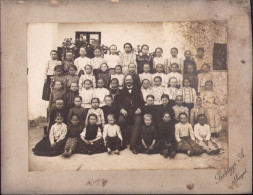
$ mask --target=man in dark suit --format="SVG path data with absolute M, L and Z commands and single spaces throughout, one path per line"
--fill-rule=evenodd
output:
M 134 154 L 137 154 L 136 147 L 140 140 L 140 134 L 141 116 L 142 110 L 145 104 L 143 98 L 141 91 L 134 85 L 132 76 L 128 74 L 125 78 L 125 83 L 124 87 L 119 93 L 117 101 L 120 107 L 120 115 L 118 121 L 119 125 L 120 125 L 123 136 L 123 137 L 125 144 L 128 144 L 130 140 L 130 148 Z

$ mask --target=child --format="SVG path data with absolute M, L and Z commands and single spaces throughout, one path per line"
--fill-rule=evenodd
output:
M 154 83 L 154 78 L 158 76 L 160 76 L 162 80 L 161 81 L 161 85 L 164 87 L 168 86 L 166 84 L 166 75 L 164 73 L 164 68 L 162 64 L 157 64 L 156 69 L 156 74 L 155 72 L 152 76 L 153 78 L 152 82 Z
M 197 48 L 197 55 L 195 55 L 196 66 L 197 70 L 198 73 L 202 73 L 201 67 L 204 62 L 204 48 Z
M 205 63 L 205 64 L 202 65 L 202 70 L 204 71 L 200 74 L 198 74 L 198 90 L 199 94 L 205 90 L 205 85 L 207 81 L 212 81 L 212 75 L 210 71 L 210 65 Z
M 187 72 L 187 65 L 190 63 L 192 63 L 194 67 L 194 71 L 196 71 L 196 64 L 193 58 L 192 59 L 192 54 L 190 50 L 186 50 L 184 53 L 185 58 L 184 63 L 183 70 L 183 74 L 186 74 Z
M 79 137 L 82 138 L 78 140 L 77 147 L 77 152 L 79 153 L 93 155 L 91 154 L 101 153 L 105 152 L 104 141 L 103 143 L 102 135 L 102 131 L 100 127 L 96 124 L 97 122 L 97 116 L 94 114 L 90 114 L 87 119 L 88 122 L 86 126 L 83 130 Z
M 186 77 L 183 81 L 184 87 L 182 87 L 182 93 L 184 105 L 185 106 L 189 109 L 189 113 L 194 106 L 194 104 L 196 97 L 196 93 L 195 89 L 190 87 L 190 80 L 187 78 Z
M 171 66 L 171 71 L 167 76 L 166 85 L 167 87 L 170 79 L 170 78 L 174 78 L 173 77 L 177 79 L 177 87 L 179 87 L 179 88 L 183 86 L 182 84 L 183 82 L 183 78 L 182 74 L 178 72 L 179 68 L 179 65 L 176 63 L 172 63 Z
M 194 66 L 192 62 L 189 62 L 187 66 L 187 72 L 189 73 L 184 74 L 183 78 L 187 78 L 190 79 L 190 86 L 195 89 L 196 93 L 198 93 L 198 79 L 197 74 L 194 70 Z
M 138 75 L 137 73 L 136 75 L 136 65 L 134 64 L 129 64 L 128 70 L 130 75 L 132 76 L 134 85 L 139 89 L 141 88 L 141 84 L 140 79 Z
M 92 66 L 93 72 L 95 76 L 99 73 L 99 69 L 102 64 L 106 63 L 105 59 L 101 57 L 102 51 L 103 50 L 99 47 L 97 47 L 94 49 L 94 53 L 95 57 L 90 60 L 92 61 L 90 61 Z
M 198 125 L 197 123 L 194 127 L 194 134 L 196 139 L 196 143 L 202 147 L 204 151 L 205 151 L 209 154 L 216 154 L 220 152 L 220 150 L 223 150 L 221 143 L 216 139 L 218 138 L 211 137 L 210 128 L 210 126 L 206 124 L 205 125 L 206 119 L 205 115 L 201 114 L 198 117 Z
M 115 118 L 113 114 L 109 114 L 107 118 L 108 122 L 109 123 L 104 126 L 103 136 L 104 142 L 107 149 L 108 154 L 111 154 L 114 149 L 115 151 L 114 153 L 118 155 L 120 154 L 119 151 L 121 148 L 123 144 L 123 140 L 122 135 L 120 129 L 120 127 L 116 124 L 115 123 Z
M 169 85 L 168 85 L 169 87 L 165 90 L 165 94 L 168 94 L 171 101 L 174 102 L 175 102 L 175 100 L 178 95 L 182 95 L 182 89 L 179 89 L 176 87 L 178 82 L 177 83 L 177 79 L 174 77 L 173 77 L 169 79 Z
M 91 99 L 92 99 L 94 95 L 94 91 L 92 87 L 92 81 L 90 80 L 86 80 L 82 83 L 84 83 L 84 89 L 83 87 L 81 91 L 79 91 L 79 94 L 82 98 L 82 107 L 86 109 L 91 108 L 91 103 L 90 105 Z
M 119 83 L 117 78 L 113 78 L 112 80 L 111 78 L 111 82 L 109 91 L 110 95 L 114 98 L 112 99 L 115 100 L 115 102 L 119 93 L 119 89 L 120 91 L 119 87 Z
M 33 150 L 34 154 L 40 156 L 57 156 L 63 153 L 64 148 L 66 140 L 65 139 L 67 132 L 67 125 L 63 123 L 63 118 L 59 113 L 55 118 L 55 124 L 51 126 L 49 137 L 44 137 L 40 142 L 36 144 L 35 148 Z
M 102 107 L 102 109 L 104 113 L 104 117 L 106 121 L 105 121 L 107 125 L 108 121 L 107 118 L 109 114 L 113 114 L 117 123 L 118 119 L 118 117 L 120 113 L 120 109 L 116 102 L 114 102 L 112 97 L 111 95 L 107 95 L 106 97 L 105 95 L 105 103 L 106 105 Z
M 70 66 L 73 66 L 74 65 L 73 58 L 73 53 L 71 51 L 67 51 L 69 52 L 66 52 L 66 60 L 63 61 L 64 73 L 64 75 L 68 75 L 69 74 L 69 70 Z M 76 70 L 77 72 L 77 67 Z
M 152 56 L 148 54 L 149 50 L 149 46 L 147 45 L 142 45 L 141 50 L 141 55 L 136 55 L 137 69 L 137 73 L 139 74 L 143 73 L 143 66 L 145 62 L 148 62 L 151 72 L 153 72 L 153 61 Z
M 63 89 L 67 90 L 66 89 L 67 84 L 66 82 L 66 78 L 63 74 L 63 66 L 61 65 L 57 65 L 57 67 L 56 65 L 54 69 L 55 71 L 55 75 L 51 77 L 51 90 L 52 90 L 54 86 L 56 81 L 60 81 L 62 84 Z
M 174 114 L 175 112 L 175 117 L 176 121 L 179 121 L 179 115 L 182 113 L 186 113 L 188 117 L 189 115 L 189 110 L 188 108 L 183 106 L 183 97 L 182 95 L 178 95 L 176 98 L 176 104 L 177 105 L 173 106 Z
M 102 129 L 103 126 L 104 128 L 105 120 L 103 110 L 100 108 L 99 107 L 100 102 L 98 98 L 92 98 L 91 103 L 91 107 L 88 111 L 86 121 L 85 125 L 86 124 L 87 127 L 89 115 L 91 114 L 95 114 L 97 117 L 96 124 Z
M 136 64 L 136 57 L 133 51 L 133 48 L 131 44 L 130 43 L 126 43 L 125 42 L 124 47 L 125 52 L 123 53 L 121 53 L 120 58 L 120 63 L 122 67 L 122 73 L 125 75 L 129 74 L 128 73 L 128 68 L 129 64 Z
M 61 155 L 66 158 L 71 156 L 75 151 L 77 143 L 78 138 L 81 132 L 82 132 L 83 126 L 79 121 L 79 119 L 77 115 L 72 115 L 71 120 L 71 124 L 69 124 L 67 128 L 68 132 L 68 138 L 65 145 L 64 151 L 65 152 Z
M 70 89 L 66 94 L 66 105 L 68 110 L 69 110 L 75 106 L 74 101 L 75 97 L 79 96 L 78 87 L 77 83 L 76 82 L 72 82 L 74 83 L 71 83 Z
M 101 64 L 99 71 L 98 75 L 97 73 L 96 81 L 98 82 L 99 79 L 103 79 L 104 83 L 104 87 L 108 88 L 107 89 L 109 88 L 111 76 L 109 71 L 108 69 L 108 65 L 106 63 L 102 63 L 104 64 Z M 98 86 L 98 83 L 97 84 Z
M 89 80 L 92 82 L 92 88 L 95 88 L 96 86 L 96 81 L 95 77 L 92 72 L 92 66 L 90 65 L 85 65 L 84 69 L 85 73 L 83 76 L 82 74 L 79 80 L 79 90 L 83 90 L 81 89 L 84 88 L 83 83 L 84 85 L 84 81 L 88 79 Z
M 142 111 L 142 115 L 144 116 L 146 114 L 151 114 L 152 116 L 154 126 L 155 124 L 156 126 L 156 121 L 154 117 L 155 117 L 157 113 L 156 112 L 156 106 L 154 104 L 154 99 L 155 99 L 153 95 L 148 95 L 146 99 L 147 104 L 144 107 Z
M 146 61 L 142 62 L 144 63 L 143 66 L 143 70 L 144 72 L 140 74 L 139 73 L 140 83 L 141 81 L 141 84 L 144 79 L 148 79 L 151 85 L 152 85 L 153 81 L 152 83 L 153 80 L 152 75 L 150 72 L 150 67 L 148 62 Z
M 199 95 L 196 99 L 194 108 L 191 110 L 190 115 L 190 121 L 193 127 L 194 127 L 194 125 L 198 122 L 197 117 L 198 119 L 198 115 L 203 114 L 205 115 L 205 110 L 203 106 L 202 105 L 202 99 Z
M 155 99 L 155 105 L 161 105 L 161 96 L 165 93 L 165 89 L 162 85 L 161 87 L 162 78 L 160 76 L 156 76 L 154 79 L 154 87 L 152 89 L 152 94 L 154 95 Z
M 52 50 L 50 53 L 51 60 L 49 60 L 46 64 L 46 66 L 44 74 L 44 84 L 42 98 L 44 100 L 49 101 L 51 89 L 50 90 L 51 82 L 51 78 L 54 74 L 55 68 L 55 66 L 60 65 L 61 65 L 61 61 L 58 61 L 57 58 L 57 52 L 56 50 Z
M 142 85 L 141 90 L 143 98 L 145 102 L 146 104 L 147 102 L 146 103 L 147 96 L 152 94 L 152 90 L 150 82 L 148 79 L 144 79 L 143 81 L 142 79 Z
M 78 85 L 79 81 L 79 76 L 76 75 L 76 73 L 77 69 L 75 65 L 71 65 L 68 67 L 69 73 L 69 74 L 65 76 L 66 78 L 66 84 L 67 90 L 68 92 L 70 88 L 72 83 L 77 83 Z
M 74 98 L 74 105 L 75 105 L 74 107 L 70 109 L 68 116 L 68 124 L 70 123 L 73 115 L 75 115 L 79 118 L 79 122 L 83 125 L 85 124 L 85 120 L 87 115 L 88 109 L 86 109 L 82 107 L 81 108 L 82 101 L 82 97 L 80 96 L 78 96 Z
M 218 109 L 218 100 L 214 92 L 213 91 L 213 82 L 211 81 L 207 81 L 205 85 L 205 91 L 201 92 L 201 96 L 203 101 L 203 107 L 205 108 L 205 112 L 207 119 L 207 123 L 209 124 L 211 133 L 216 135 L 217 137 L 218 135 L 218 133 L 222 130 L 222 126 Z
M 116 65 L 115 68 L 115 72 L 114 70 L 115 74 L 111 75 L 111 81 L 113 78 L 117 78 L 119 83 L 119 89 L 123 89 L 125 75 L 122 74 L 122 69 L 121 65 Z
M 114 73 L 116 74 L 118 73 L 115 73 L 116 66 L 119 65 L 120 61 L 120 57 L 117 54 L 117 46 L 115 45 L 111 45 L 109 48 L 109 55 L 107 55 L 105 56 L 105 60 L 108 65 L 110 74 L 113 75 Z
M 108 89 L 104 87 L 105 85 L 104 81 L 101 77 L 101 79 L 98 79 L 97 82 L 97 87 L 98 88 L 94 89 L 93 97 L 95 97 L 99 99 L 100 103 L 100 107 L 104 106 L 105 104 L 104 100 L 105 96 L 109 95 L 110 93 Z
M 144 118 L 144 123 L 141 127 L 140 131 L 141 135 L 141 143 L 142 143 L 138 151 L 141 153 L 152 154 L 156 154 L 158 153 L 157 132 L 155 127 L 152 123 L 152 115 L 150 114 L 145 114 L 143 118 Z
M 172 120 L 170 116 L 169 112 L 164 112 L 163 115 L 161 123 L 159 123 L 159 130 L 160 148 L 160 154 L 162 154 L 166 159 L 169 155 L 172 160 L 175 157 L 176 153 L 176 149 L 175 130 L 175 124 Z
M 155 49 L 155 57 L 153 59 L 153 70 L 155 70 L 155 69 L 158 64 L 162 64 L 165 70 L 165 74 L 169 73 L 168 60 L 162 56 L 163 52 L 162 48 L 159 47 Z
M 185 113 L 180 113 L 179 117 L 180 121 L 180 122 L 175 125 L 175 136 L 177 143 L 177 148 L 178 152 L 181 152 L 185 153 L 185 152 L 190 156 L 195 155 L 199 155 L 204 152 L 203 151 L 200 146 L 195 143 L 195 139 L 193 129 L 191 125 L 187 122 L 188 120 L 188 115 Z
M 85 65 L 91 64 L 90 61 L 90 59 L 86 57 L 87 51 L 86 53 L 86 48 L 82 47 L 80 49 L 80 57 L 79 57 L 74 60 L 74 64 L 77 68 L 77 73 L 79 76 L 83 74 L 84 74 L 84 69 Z
M 168 64 L 171 69 L 171 65 L 174 63 L 178 64 L 179 68 L 178 71 L 179 73 L 183 73 L 183 68 L 182 59 L 177 56 L 178 54 L 178 49 L 176 47 L 172 47 L 174 48 L 171 48 L 171 52 L 170 52 L 172 57 L 168 60 Z M 168 71 L 167 73 L 169 73 Z
M 60 81 L 56 81 L 53 89 L 50 96 L 48 110 L 49 108 L 49 113 L 55 106 L 56 100 L 60 98 L 64 100 L 65 103 L 66 101 L 66 92 L 63 88 L 62 82 Z

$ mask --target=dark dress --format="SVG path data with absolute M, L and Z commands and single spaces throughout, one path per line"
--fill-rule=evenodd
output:
M 137 69 L 137 73 L 140 74 L 144 72 L 143 70 L 144 62 L 147 61 L 149 62 L 150 70 L 151 73 L 153 73 L 153 59 L 151 55 L 136 55 Z
M 185 59 L 184 62 L 184 73 L 182 74 L 187 74 L 188 73 L 187 68 L 187 66 L 189 62 L 193 64 L 194 70 L 194 72 L 197 72 L 197 68 L 196 63 L 193 59 Z
M 156 113 L 157 115 L 156 108 L 158 106 L 154 105 L 148 105 L 144 106 L 144 107 L 142 111 L 142 116 L 144 116 L 146 114 L 151 114 L 152 116 L 153 123 L 156 127 L 157 122 L 156 124 Z M 144 120 L 143 121 L 144 123 Z
M 118 103 L 113 102 L 112 105 L 111 107 L 110 105 L 110 107 L 106 105 L 102 107 L 103 113 L 104 111 L 104 116 L 106 124 L 108 123 L 107 116 L 110 114 L 114 114 L 116 121 L 117 123 L 120 112 L 119 107 L 117 104 Z
M 109 88 L 110 95 L 112 96 L 114 101 L 117 101 L 118 96 L 120 89 L 118 88 L 115 89 Z
M 73 115 L 77 115 L 79 118 L 80 121 L 84 126 L 88 110 L 83 108 L 84 107 L 79 106 L 81 107 L 74 106 L 76 107 L 71 108 L 68 115 L 68 122 L 69 124 Z
M 103 73 L 100 69 L 99 72 L 96 77 L 96 84 L 99 79 L 103 79 L 104 81 L 104 87 L 108 89 L 109 89 L 110 81 L 111 76 L 109 70 L 108 70 L 104 72 Z
M 77 143 L 78 138 L 80 137 L 80 133 L 82 132 L 84 126 L 80 123 L 76 125 L 71 124 L 69 125 L 68 126 L 68 130 L 67 137 L 68 137 L 66 142 L 64 150 L 68 151 L 70 150 L 75 151 Z
M 183 77 L 184 79 L 187 78 L 190 80 L 190 87 L 195 89 L 197 95 L 198 93 L 198 79 L 197 74 L 192 73 L 194 74 L 187 73 L 186 75 L 185 73 Z
M 55 108 L 56 100 L 59 99 L 59 98 L 64 100 L 64 103 L 66 103 L 66 96 L 67 98 L 66 93 L 66 91 L 62 89 L 62 90 L 53 89 L 51 92 L 50 98 L 49 101 L 49 108 L 48 106 L 49 112 L 53 109 Z
M 75 107 L 74 100 L 75 97 L 79 96 L 79 94 L 78 90 L 76 91 L 69 90 L 66 95 L 66 105 L 68 109 L 69 110 L 74 107 Z
M 129 74 L 132 76 L 133 80 L 133 82 L 134 86 L 136 86 L 139 90 L 141 87 L 141 83 L 140 78 L 138 74 Z
M 159 124 L 164 120 L 162 120 L 164 112 L 168 112 L 170 115 L 172 121 L 176 120 L 175 119 L 175 114 L 173 109 L 171 105 L 169 104 L 166 106 L 162 105 L 158 105 L 156 108 L 156 120 L 157 124 Z

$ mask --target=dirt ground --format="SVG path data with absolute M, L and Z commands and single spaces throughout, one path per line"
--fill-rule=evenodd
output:
M 70 171 L 93 170 L 133 170 L 156 169 L 204 169 L 208 168 L 215 169 L 224 168 L 228 166 L 228 134 L 226 130 L 224 130 L 220 133 L 220 137 L 219 139 L 225 149 L 225 153 L 220 154 L 216 155 L 208 155 L 205 153 L 199 156 L 190 157 L 185 154 L 178 153 L 173 160 L 169 158 L 165 159 L 162 155 L 158 154 L 151 155 L 141 154 L 134 155 L 128 148 L 121 152 L 119 156 L 114 154 L 110 156 L 106 153 L 92 155 L 76 154 L 72 155 L 71 158 L 66 159 L 60 156 L 54 157 L 47 157 L 35 156 L 32 151 L 32 148 L 42 139 L 43 135 L 43 123 L 41 123 L 36 127 L 30 127 L 28 131 L 29 135 L 29 144 L 28 148 L 29 160 L 29 171 Z M 226 124 L 223 124 L 223 129 L 227 129 Z

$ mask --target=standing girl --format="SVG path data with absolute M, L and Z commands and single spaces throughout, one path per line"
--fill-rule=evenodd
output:
M 99 71 L 99 72 L 96 77 L 96 79 L 97 83 L 99 79 L 103 79 L 104 83 L 104 87 L 108 88 L 107 89 L 109 88 L 111 76 L 109 71 L 108 69 L 108 65 L 106 63 L 102 63 L 104 64 L 101 64 Z
M 182 90 L 177 88 L 177 83 L 178 83 L 176 78 L 175 77 L 171 77 L 173 78 L 170 78 L 168 83 L 170 84 L 167 86 L 170 86 L 166 89 L 165 94 L 168 94 L 171 101 L 172 99 L 172 102 L 175 102 L 176 98 L 178 95 L 182 95 Z
M 149 50 L 149 46 L 147 45 L 142 45 L 141 49 L 141 53 L 140 55 L 136 55 L 137 69 L 137 73 L 139 74 L 143 73 L 143 66 L 146 61 L 148 61 L 151 72 L 154 72 L 152 71 L 153 69 L 153 61 L 152 56 L 148 54 Z
M 152 94 L 154 95 L 155 99 L 154 104 L 157 105 L 161 105 L 161 97 L 164 93 L 165 92 L 165 88 L 162 86 L 161 85 L 162 80 L 160 76 L 156 76 L 154 79 L 154 87 L 152 89 Z
M 121 53 L 120 58 L 120 63 L 122 67 L 122 73 L 125 75 L 129 74 L 128 73 L 128 68 L 129 64 L 136 64 L 136 57 L 134 53 L 132 45 L 130 43 L 126 43 L 125 42 L 124 47 L 125 52 L 123 53 Z
M 143 98 L 146 104 L 146 100 L 147 96 L 152 94 L 152 87 L 151 89 L 150 81 L 147 79 L 145 79 L 142 81 L 142 85 L 141 90 Z
M 85 65 L 86 65 L 90 64 L 90 60 L 87 56 L 86 58 L 87 51 L 86 53 L 86 48 L 82 47 L 80 49 L 80 57 L 76 58 L 74 62 L 74 64 L 77 68 L 77 73 L 79 76 L 83 74 L 84 74 L 84 69 Z
M 67 90 L 68 92 L 71 86 L 71 83 L 77 83 L 78 85 L 79 81 L 79 76 L 76 75 L 77 67 L 74 65 L 70 65 L 68 69 L 69 71 L 69 73 L 66 77 L 66 82 Z
M 115 45 L 111 45 L 109 48 L 109 55 L 107 55 L 104 57 L 107 64 L 109 68 L 109 71 L 111 75 L 115 73 L 116 66 L 120 64 L 120 58 L 118 54 L 117 53 L 117 46 Z
M 170 52 L 172 57 L 168 60 L 168 65 L 170 69 L 172 67 L 170 66 L 174 63 L 177 63 L 179 67 L 179 70 L 178 70 L 182 75 L 183 73 L 183 66 L 182 59 L 178 57 L 178 49 L 176 47 L 172 47 L 174 48 L 171 48 L 171 52 Z
M 94 53 L 95 57 L 91 59 L 91 63 L 94 75 L 96 76 L 98 74 L 100 66 L 102 65 L 100 64 L 106 63 L 105 59 L 101 57 L 102 51 L 103 50 L 99 47 L 97 47 L 94 49 Z
M 92 88 L 95 88 L 96 86 L 96 80 L 94 74 L 93 76 L 92 66 L 90 65 L 85 65 L 84 69 L 85 73 L 83 76 L 82 74 L 79 80 L 79 88 L 81 91 L 83 87 L 84 89 L 83 83 L 84 85 L 84 81 L 88 79 L 89 80 L 92 82 Z
M 87 109 L 91 108 L 91 104 L 90 103 L 93 97 L 94 93 L 94 91 L 92 87 L 92 81 L 90 80 L 86 80 L 83 82 L 84 88 L 83 87 L 81 91 L 79 91 L 79 93 L 80 97 L 81 95 L 82 101 L 82 107 L 86 109 Z
M 121 65 L 117 65 L 116 64 L 115 69 L 114 73 L 116 74 L 111 75 L 111 80 L 114 78 L 118 79 L 119 87 L 119 89 L 123 89 L 123 87 L 125 75 L 122 74 L 122 69 Z
M 48 111 L 51 112 L 51 110 L 55 108 L 55 104 L 57 99 L 63 99 L 65 103 L 66 101 L 66 92 L 63 88 L 62 82 L 58 81 L 56 81 L 53 89 L 50 96 L 49 102 Z
M 168 60 L 162 56 L 163 52 L 162 48 L 159 47 L 155 49 L 155 57 L 153 59 L 153 70 L 155 70 L 157 65 L 160 64 L 162 64 L 165 70 L 165 74 L 168 74 L 170 69 L 168 66 Z
M 161 85 L 164 87 L 168 86 L 167 85 L 166 83 L 167 79 L 166 74 L 164 72 L 164 68 L 163 64 L 157 64 L 156 67 L 156 73 L 155 73 L 152 75 L 153 79 L 152 83 L 153 81 L 154 83 L 154 78 L 158 76 L 160 76 L 162 80 L 161 81 Z

